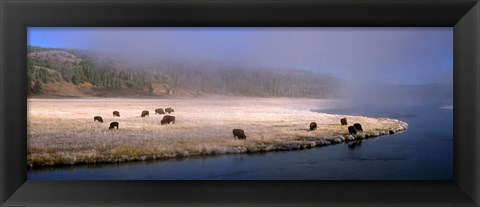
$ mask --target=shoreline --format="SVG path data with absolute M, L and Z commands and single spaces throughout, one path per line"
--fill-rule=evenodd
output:
M 351 140 L 344 138 L 351 135 L 339 135 L 338 137 L 322 138 L 298 138 L 298 140 L 294 142 L 277 143 L 269 146 L 263 145 L 251 148 L 241 147 L 237 150 L 223 153 L 217 153 L 213 150 L 212 153 L 189 154 L 188 157 L 181 153 L 166 157 L 152 157 L 143 159 L 132 159 L 120 161 L 118 160 L 114 161 L 94 162 L 78 162 L 74 164 L 65 164 L 61 163 L 50 165 L 26 166 L 31 170 L 40 170 L 55 167 L 63 167 L 65 168 L 81 166 L 101 165 L 131 163 L 136 162 L 150 162 L 171 160 L 178 159 L 178 160 L 190 158 L 198 158 L 224 155 L 243 154 L 265 153 L 285 151 L 294 151 L 308 149 L 318 148 L 326 146 L 341 144 L 346 144 L 385 136 L 394 135 L 389 133 L 389 131 L 378 131 L 375 133 L 365 133 L 358 138 Z M 407 130 L 407 128 L 397 131 L 393 134 L 401 133 Z
M 203 151 L 195 153 L 189 152 L 186 156 L 185 152 L 181 153 L 168 154 L 161 156 L 156 155 L 136 157 L 111 159 L 107 158 L 104 160 L 96 160 L 80 162 L 77 162 L 73 164 L 59 163 L 33 166 L 35 165 L 26 165 L 31 169 L 38 169 L 50 167 L 74 167 L 78 165 L 105 164 L 145 161 L 156 161 L 174 159 L 179 159 L 193 157 L 209 156 L 250 153 L 264 153 L 280 151 L 290 151 L 307 149 L 326 146 L 359 141 L 374 138 L 391 135 L 405 131 L 408 129 L 408 124 L 394 119 L 389 119 L 403 123 L 399 128 L 395 129 L 383 130 L 367 132 L 360 132 L 356 135 L 344 134 L 336 136 L 315 138 L 309 137 L 301 137 L 294 141 L 281 143 L 257 143 L 257 146 L 233 148 L 222 153 L 214 150 L 210 151 Z M 389 131 L 393 131 L 393 134 Z
M 302 101 L 291 99 L 245 99 L 231 100 L 190 100 L 186 103 L 184 99 L 150 101 L 124 100 L 120 102 L 109 100 L 102 102 L 74 101 L 70 100 L 49 102 L 29 100 L 29 122 L 27 166 L 33 169 L 45 167 L 68 166 L 153 160 L 161 160 L 196 156 L 300 150 L 383 136 L 403 131 L 408 128 L 408 124 L 398 120 L 386 118 L 373 118 L 360 116 L 336 115 L 309 111 L 313 108 L 329 107 L 331 103 L 325 100 L 302 99 Z M 138 110 L 145 108 L 149 109 L 159 105 L 175 106 L 176 123 L 172 125 L 160 125 L 161 115 L 152 115 L 148 118 L 139 118 Z M 120 108 L 123 117 L 117 118 L 105 117 L 106 123 L 92 123 L 92 115 L 125 104 L 124 108 Z M 365 130 L 355 136 L 348 135 L 347 126 L 360 122 Z M 232 128 L 244 128 L 248 139 L 244 140 L 233 139 Z M 106 128 L 110 119 L 121 122 L 120 129 L 111 131 Z M 308 124 L 312 121 L 318 122 L 318 130 L 308 131 Z M 345 116 L 349 121 L 349 125 L 341 125 L 339 120 Z

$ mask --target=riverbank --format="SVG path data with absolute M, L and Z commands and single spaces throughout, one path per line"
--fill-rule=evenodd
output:
M 405 130 L 409 126 L 401 121 L 385 118 L 372 118 L 359 116 L 337 115 L 313 112 L 312 109 L 335 106 L 336 102 L 329 100 L 278 98 L 212 98 L 207 99 L 170 99 L 162 100 L 101 99 L 83 100 L 67 99 L 54 99 L 28 100 L 28 145 L 27 166 L 40 166 L 71 165 L 93 163 L 109 163 L 142 160 L 153 160 L 207 155 L 261 152 L 302 149 L 385 135 Z M 174 107 L 175 124 L 167 125 L 160 124 L 163 115 L 154 115 L 154 109 Z M 340 119 L 346 117 L 350 125 L 354 123 L 361 123 L 364 131 L 354 137 L 348 134 L 347 126 L 340 125 Z M 235 128 L 244 129 L 247 139 L 243 140 L 234 139 L 231 131 Z M 116 120 L 120 126 L 118 130 L 108 130 L 109 123 Z M 317 130 L 309 131 L 309 124 L 312 120 L 318 124 Z M 141 110 L 150 110 L 150 116 L 145 118 L 140 117 Z M 93 116 L 103 116 L 104 123 L 93 122 Z M 114 110 L 120 111 L 121 117 L 111 117 Z

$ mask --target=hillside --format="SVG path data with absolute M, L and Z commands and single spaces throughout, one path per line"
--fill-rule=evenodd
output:
M 27 56 L 28 82 L 27 80 L 29 97 L 144 97 L 148 96 L 155 97 L 194 97 L 208 95 L 244 96 L 259 97 L 293 97 L 326 98 L 331 97 L 336 94 L 341 81 L 332 75 L 303 70 L 299 70 L 279 68 L 242 67 L 200 60 L 160 60 L 155 63 L 134 63 L 107 55 L 90 53 L 92 52 L 68 49 L 29 47 Z

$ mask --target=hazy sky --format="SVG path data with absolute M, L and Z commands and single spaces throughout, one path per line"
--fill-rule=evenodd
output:
M 128 59 L 137 60 L 154 60 L 164 58 L 199 58 L 239 65 L 253 65 L 327 72 L 349 81 L 357 83 L 416 84 L 432 83 L 451 78 L 453 67 L 453 32 L 451 27 L 443 28 L 40 28 L 30 27 L 28 31 L 28 45 L 57 48 L 74 48 L 98 51 L 118 55 Z

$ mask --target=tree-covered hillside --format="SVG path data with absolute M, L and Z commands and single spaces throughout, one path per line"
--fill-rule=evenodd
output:
M 332 75 L 303 70 L 248 67 L 242 67 L 205 61 L 181 60 L 159 61 L 155 64 L 129 63 L 125 60 L 116 59 L 108 56 L 96 55 L 83 51 L 67 49 L 60 49 L 28 47 L 27 65 L 28 75 L 27 80 L 29 96 L 44 94 L 50 95 L 69 94 L 63 90 L 79 90 L 77 96 L 87 95 L 92 96 L 136 96 L 140 95 L 153 96 L 199 96 L 206 94 L 270 97 L 300 97 L 327 98 L 335 95 L 340 84 L 340 80 Z

